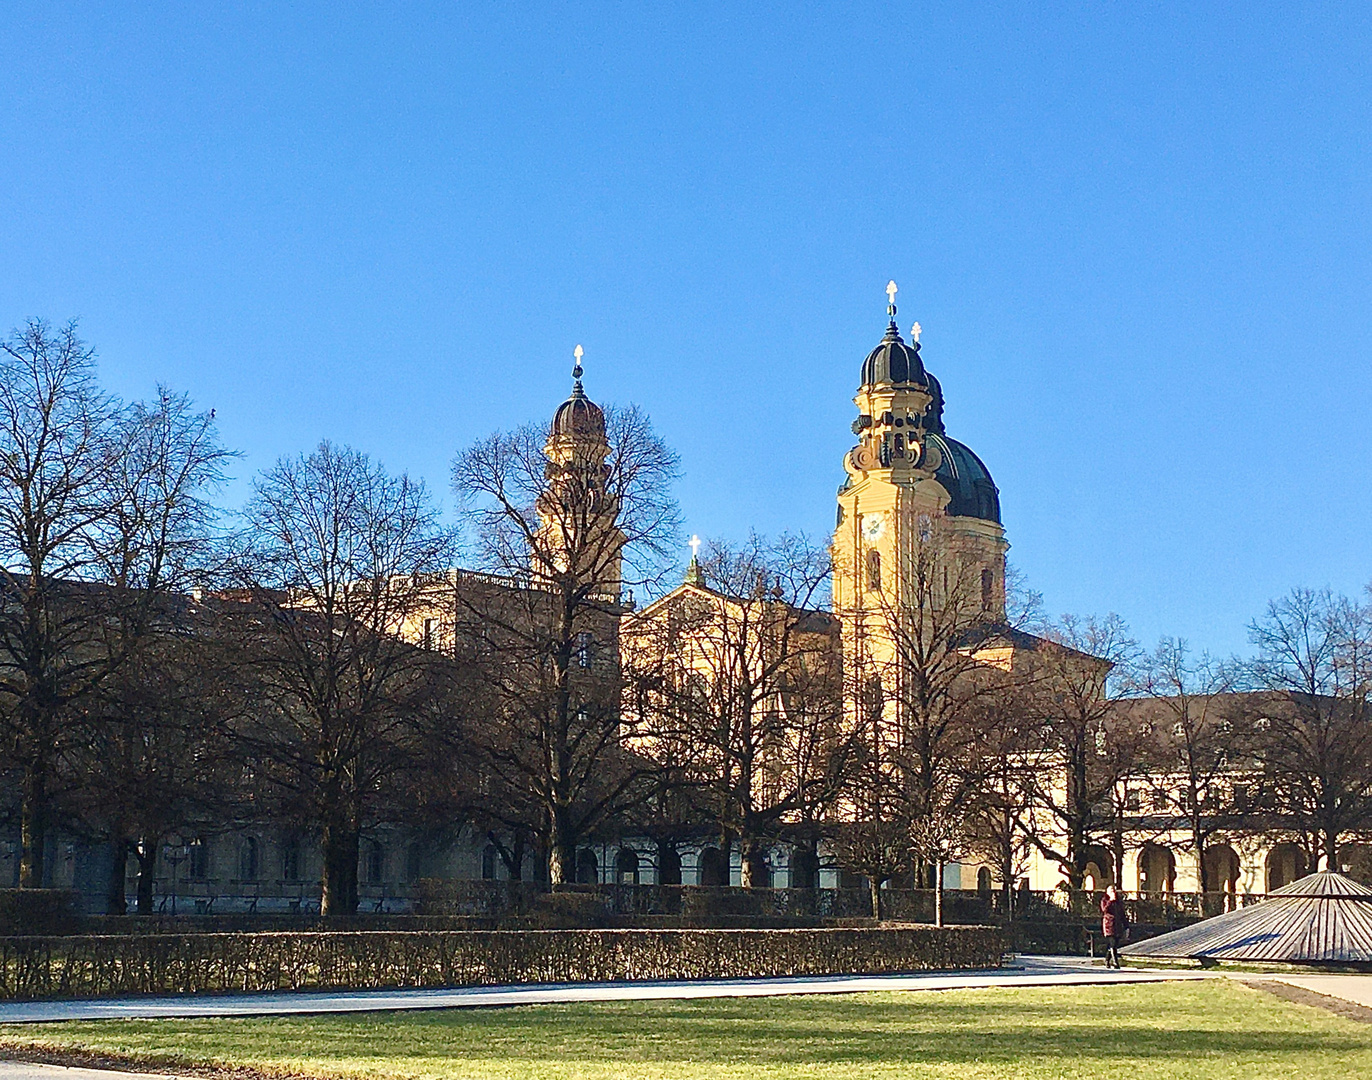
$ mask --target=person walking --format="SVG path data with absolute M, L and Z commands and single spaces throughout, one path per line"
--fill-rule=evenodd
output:
M 1102 934 L 1106 945 L 1106 967 L 1121 968 L 1119 949 L 1120 940 L 1125 936 L 1129 922 L 1124 902 L 1115 886 L 1111 883 L 1100 900 Z

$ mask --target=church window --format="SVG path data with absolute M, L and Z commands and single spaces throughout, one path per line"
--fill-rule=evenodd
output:
M 579 632 L 576 641 L 575 658 L 577 666 L 583 669 L 587 669 L 591 667 L 593 641 L 592 636 L 589 632 Z
M 430 618 L 423 619 L 422 640 L 422 644 L 425 649 L 433 649 L 435 644 L 435 632 L 437 620 Z
M 994 572 L 988 568 L 984 568 L 981 572 L 981 601 L 983 611 L 989 611 L 993 606 Z
M 870 548 L 866 555 L 866 586 L 868 591 L 878 591 L 882 588 L 881 557 L 879 551 Z

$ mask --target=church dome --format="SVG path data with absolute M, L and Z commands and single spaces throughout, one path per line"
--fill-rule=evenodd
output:
M 944 398 L 940 383 L 934 375 L 926 372 L 927 384 L 926 388 L 932 399 L 926 411 L 923 423 L 924 428 L 931 433 L 942 435 L 945 431 L 943 420 Z
M 861 385 L 868 386 L 883 384 L 913 384 L 923 387 L 927 385 L 927 377 L 919 356 L 919 344 L 907 345 L 903 340 L 893 318 L 880 344 L 868 356 L 863 364 Z
M 998 490 L 985 465 L 973 451 L 965 445 L 942 434 L 941 419 L 938 431 L 930 430 L 926 441 L 938 449 L 941 458 L 935 478 L 952 496 L 945 512 L 950 516 L 969 517 L 1001 523 L 999 497 Z
M 587 435 L 605 437 L 605 419 L 603 411 L 585 395 L 581 380 L 583 372 L 580 361 L 582 351 L 578 344 L 575 354 L 576 362 L 573 370 L 574 386 L 571 396 L 559 406 L 552 421 L 552 436 Z

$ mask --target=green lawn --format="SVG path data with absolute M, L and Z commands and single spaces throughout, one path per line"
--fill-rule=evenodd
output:
M 0 1029 L 0 1045 L 28 1042 L 95 1050 L 149 1063 L 238 1063 L 271 1073 L 324 1077 L 600 1078 L 811 1077 L 831 1078 L 937 1076 L 976 1078 L 1120 1077 L 1126 1080 L 1282 1077 L 1302 1079 L 1372 1077 L 1372 1027 L 1222 980 L 1121 987 L 1031 988 L 674 1002 L 643 1002 L 243 1020 L 107 1021 Z

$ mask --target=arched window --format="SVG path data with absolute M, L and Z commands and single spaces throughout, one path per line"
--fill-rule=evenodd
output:
M 591 848 L 583 848 L 577 858 L 576 878 L 578 884 L 599 884 L 599 866 L 596 854 Z
M 864 695 L 867 718 L 874 723 L 881 719 L 884 708 L 884 691 L 880 677 L 871 677 L 866 682 Z
M 364 843 L 362 854 L 363 856 L 362 875 L 365 883 L 375 885 L 381 883 L 383 878 L 384 851 L 381 845 L 374 841 L 369 841 Z
M 494 844 L 488 844 L 482 854 L 482 880 L 495 881 L 497 873 L 498 852 Z
M 620 848 L 616 858 L 616 872 L 618 883 L 622 885 L 637 885 L 639 881 L 639 860 L 636 852 L 629 848 Z
M 993 604 L 994 583 L 995 579 L 994 572 L 987 567 L 981 570 L 981 601 L 983 611 L 991 611 Z
M 247 837 L 242 840 L 239 852 L 239 880 L 246 882 L 256 882 L 259 874 L 259 845 L 256 837 Z
M 979 893 L 989 893 L 992 888 L 992 875 L 991 870 L 984 866 L 978 869 L 977 878 L 977 889 Z
M 658 885 L 680 886 L 682 882 L 682 869 L 680 856 L 675 849 L 669 846 L 660 846 L 658 852 Z
M 698 860 L 698 882 L 701 886 L 718 887 L 729 885 L 729 868 L 719 848 L 710 846 L 701 851 Z
M 882 587 L 881 557 L 880 552 L 874 549 L 869 549 L 866 555 L 866 587 L 868 591 L 880 591 Z
M 281 878 L 286 881 L 300 881 L 301 847 L 299 839 L 295 837 L 288 837 L 283 840 L 281 851 Z
M 205 879 L 208 875 L 208 847 L 202 838 L 197 837 L 191 840 L 188 845 L 188 876 L 193 879 Z

